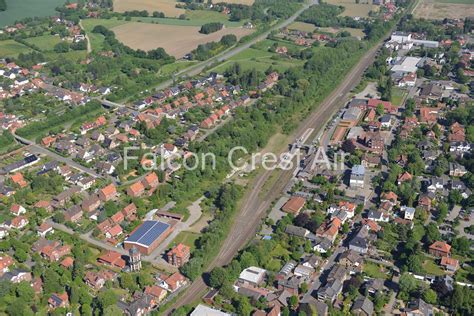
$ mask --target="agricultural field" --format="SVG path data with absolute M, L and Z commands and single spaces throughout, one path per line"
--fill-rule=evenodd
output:
M 201 44 L 220 40 L 225 35 L 232 34 L 236 35 L 238 39 L 253 32 L 253 30 L 241 28 L 225 28 L 219 31 L 207 35 L 199 33 L 200 27 L 190 26 L 179 26 L 143 23 L 132 22 L 112 28 L 118 39 L 126 45 L 134 49 L 140 49 L 147 51 L 160 47 L 164 48 L 167 53 L 177 58 L 181 58 Z
M 23 19 L 29 17 L 42 17 L 49 16 L 55 14 L 55 8 L 65 3 L 67 0 L 40 0 L 42 1 L 34 0 L 6 0 L 7 6 L 7 10 L 0 13 L 0 27 L 13 24 L 15 21 Z
M 360 17 L 368 17 L 369 11 L 378 11 L 378 6 L 372 4 L 372 1 L 366 1 L 362 0 L 358 5 L 354 0 L 327 0 L 326 3 L 345 7 L 345 9 L 341 16 Z
M 452 19 L 459 18 L 463 19 L 467 17 L 474 16 L 474 2 L 471 0 L 421 0 L 421 1 L 416 8 L 414 14 L 418 18 L 422 18 L 435 20 L 438 19 L 450 18 Z
M 114 0 L 114 11 L 118 12 L 122 12 L 136 10 L 145 10 L 151 13 L 155 11 L 163 12 L 166 17 L 177 17 L 186 12 L 185 10 L 180 8 L 176 8 L 177 0 Z
M 25 39 L 26 42 L 37 47 L 39 50 L 44 51 L 51 51 L 53 50 L 55 45 L 61 42 L 61 40 L 59 36 L 49 35 L 42 35 L 44 36 L 33 37 Z
M 26 53 L 32 51 L 32 49 L 24 45 L 13 40 L 2 40 L 4 41 L 0 41 L 0 55 L 2 58 L 9 57 L 16 57 L 21 53 Z

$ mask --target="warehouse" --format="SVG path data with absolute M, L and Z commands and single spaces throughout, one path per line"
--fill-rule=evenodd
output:
M 144 255 L 148 255 L 155 250 L 164 239 L 171 233 L 173 229 L 170 224 L 159 221 L 148 220 L 150 221 L 144 221 L 142 225 L 135 229 L 128 238 L 124 241 L 124 248 L 128 250 L 133 247 L 138 248 L 140 252 Z

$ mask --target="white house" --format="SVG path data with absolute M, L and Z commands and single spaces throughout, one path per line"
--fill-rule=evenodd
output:
M 363 188 L 364 186 L 365 171 L 365 167 L 362 165 L 354 165 L 352 168 L 351 172 L 350 181 L 350 187 L 357 188 Z
M 415 219 L 414 218 L 415 212 L 415 208 L 406 206 L 402 206 L 401 209 L 401 210 L 404 214 L 404 219 L 411 220 Z

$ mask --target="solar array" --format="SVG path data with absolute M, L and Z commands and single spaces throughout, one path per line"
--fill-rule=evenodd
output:
M 145 221 L 139 228 L 135 230 L 132 235 L 130 235 L 125 242 L 136 243 L 148 247 L 157 239 L 164 233 L 169 229 L 170 225 L 166 223 L 158 221 Z

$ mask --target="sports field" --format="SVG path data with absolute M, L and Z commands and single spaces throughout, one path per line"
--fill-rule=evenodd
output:
M 0 41 L 0 56 L 1 58 L 10 57 L 16 57 L 21 53 L 26 53 L 32 51 L 30 48 L 24 45 L 13 40 L 8 39 L 10 40 L 6 40 Z
M 177 58 L 181 58 L 201 44 L 220 40 L 224 35 L 233 34 L 240 38 L 253 32 L 253 30 L 242 28 L 225 28 L 219 31 L 207 35 L 199 33 L 200 27 L 190 26 L 180 26 L 153 24 L 132 22 L 112 28 L 118 39 L 126 45 L 134 49 L 140 49 L 147 51 L 160 47 L 164 48 L 167 53 Z
M 340 14 L 341 16 L 360 17 L 368 17 L 369 11 L 376 11 L 380 8 L 377 6 L 372 4 L 372 1 L 365 1 L 363 0 L 358 3 L 354 0 L 327 0 L 326 3 L 345 7 L 344 12 Z
M 445 18 L 450 18 L 452 19 L 459 18 L 463 19 L 467 17 L 474 16 L 474 0 L 421 0 L 421 2 L 416 8 L 414 13 L 415 17 L 436 20 L 441 20 Z
M 23 19 L 29 17 L 43 17 L 53 15 L 56 13 L 55 8 L 65 3 L 67 0 L 6 0 L 7 6 L 7 10 L 0 13 L 0 27 L 8 25 L 12 25 L 15 21 Z
M 163 12 L 167 17 L 176 17 L 180 15 L 185 13 L 185 9 L 176 8 L 177 0 L 114 0 L 114 11 L 118 12 L 122 12 L 136 10 L 145 10 L 151 13 L 155 11 Z

